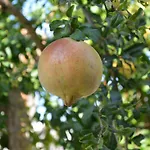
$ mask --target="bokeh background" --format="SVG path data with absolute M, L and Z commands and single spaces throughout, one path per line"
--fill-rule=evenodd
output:
M 150 4 L 149 0 L 0 0 L 0 149 L 3 150 L 95 150 L 146 150 L 150 149 Z M 82 40 L 93 46 L 102 58 L 104 69 L 102 81 L 98 90 L 92 95 L 79 101 L 71 107 L 64 106 L 62 99 L 44 90 L 39 83 L 37 67 L 39 57 L 45 46 L 62 37 L 69 37 L 78 41 Z

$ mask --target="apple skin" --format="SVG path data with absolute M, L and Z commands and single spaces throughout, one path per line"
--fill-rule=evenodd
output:
M 53 42 L 46 47 L 43 51 L 39 59 L 38 68 L 38 75 L 42 86 L 49 92 L 62 98 L 66 106 L 70 106 L 78 100 L 83 97 L 86 97 L 94 93 L 99 87 L 101 80 L 103 71 L 101 58 L 94 48 L 82 41 L 79 42 L 74 40 L 70 38 L 62 38 Z

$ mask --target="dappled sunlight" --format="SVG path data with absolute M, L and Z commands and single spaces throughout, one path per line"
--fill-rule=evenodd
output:
M 150 149 L 150 48 L 150 0 L 104 0 L 100 1 L 94 0 L 80 0 L 76 1 L 62 0 L 11 0 L 0 0 L 0 149 L 5 150 L 32 150 L 36 149 L 47 150 L 82 150 L 80 149 L 101 150 L 105 149 L 112 150 L 124 150 L 133 149 L 146 150 Z M 88 48 L 84 47 L 80 48 L 75 45 L 69 46 L 67 53 L 63 53 L 68 45 L 68 40 L 64 43 L 60 43 L 60 47 L 49 49 L 54 52 L 60 50 L 62 46 L 64 49 L 53 58 L 48 60 L 44 58 L 44 64 L 38 72 L 39 59 L 45 47 L 53 42 L 65 37 L 72 39 L 78 43 L 84 42 L 100 55 L 103 66 L 102 80 L 98 75 L 95 69 L 89 69 L 87 74 L 80 80 L 82 74 L 91 64 L 83 65 L 87 61 L 95 62 L 95 58 L 88 54 Z M 71 91 L 72 96 L 68 97 L 63 92 L 57 96 L 53 94 L 40 84 L 39 77 L 39 72 L 45 67 L 44 75 L 47 75 L 46 85 L 50 86 L 50 83 L 57 79 L 57 87 L 54 82 L 51 87 L 58 91 Z M 97 89 L 88 96 L 83 97 L 83 92 L 81 87 L 91 88 L 95 78 L 98 78 L 98 84 Z M 62 60 L 66 60 L 66 54 L 69 55 L 72 50 L 74 50 L 71 58 L 65 67 L 70 69 L 64 71 L 59 63 L 65 64 Z M 76 58 L 81 58 L 81 62 L 75 66 L 74 60 L 76 51 L 82 52 Z M 69 107 L 65 106 L 63 99 L 68 99 L 72 102 L 75 96 L 79 99 L 74 103 L 66 103 Z M 64 90 L 66 87 L 64 79 L 68 81 L 67 75 L 69 78 L 69 84 L 67 90 Z M 53 66 L 54 77 L 50 77 L 50 71 Z M 91 83 L 87 77 L 91 77 L 91 73 L 96 75 L 91 79 Z M 92 68 L 100 63 L 96 62 L 90 67 Z M 58 67 L 57 69 L 54 60 L 57 60 Z M 73 72 L 82 66 L 84 67 L 78 71 Z M 53 55 L 51 54 L 46 54 L 46 58 Z M 54 59 L 48 68 L 48 63 Z M 75 88 L 77 82 L 79 86 Z

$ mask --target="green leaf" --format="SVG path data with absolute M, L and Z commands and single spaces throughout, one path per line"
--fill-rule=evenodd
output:
M 83 40 L 85 39 L 85 35 L 81 30 L 77 29 L 76 28 L 75 32 L 70 35 L 71 38 L 78 41 Z
M 88 133 L 90 134 L 87 134 L 80 138 L 79 141 L 80 142 L 84 144 L 88 143 L 89 145 L 92 144 L 97 144 L 98 141 L 97 140 L 94 136 L 93 133 Z
M 95 42 L 98 42 L 101 35 L 99 30 L 97 29 L 95 29 L 87 27 L 88 28 L 85 28 L 82 30 L 85 35 L 90 39 L 91 39 Z
M 83 113 L 84 113 L 82 118 L 82 122 L 85 124 L 87 124 L 89 120 L 90 119 L 94 109 L 94 107 L 89 107 L 85 109 Z
M 54 21 L 50 23 L 50 30 L 53 31 L 57 29 L 55 28 L 61 27 L 59 26 L 64 25 L 69 22 L 66 20 L 54 20 Z
M 89 146 L 84 149 L 86 150 L 93 150 L 93 149 L 89 144 Z
M 73 122 L 72 125 L 73 129 L 74 127 L 75 132 L 80 132 L 82 129 L 82 127 L 80 123 L 78 122 Z
M 70 19 L 72 16 L 72 14 L 74 9 L 74 5 L 73 5 L 67 10 L 66 14 Z
M 129 17 L 129 19 L 127 20 L 127 24 L 130 29 L 134 29 L 137 28 L 140 25 L 140 17 L 142 18 L 142 17 L 144 17 L 143 13 L 144 14 L 144 12 L 142 8 L 139 8 L 137 12 L 135 12 L 132 16 Z M 142 15 L 143 15 L 143 16 Z
M 127 53 L 132 56 L 137 56 L 141 55 L 143 48 L 144 50 L 145 45 L 142 43 L 137 43 L 133 45 L 124 50 L 125 53 Z
M 54 32 L 54 36 L 56 40 L 57 39 L 64 37 L 69 36 L 69 35 L 71 32 L 71 30 L 69 24 L 66 24 L 64 28 L 56 28 Z
M 129 1 L 127 0 L 125 0 L 120 4 L 119 9 L 120 10 L 126 10 L 129 4 Z
M 134 131 L 135 133 L 136 128 L 132 128 L 128 127 L 124 128 L 122 126 L 120 130 L 119 128 L 119 133 L 122 135 L 126 136 L 130 136 Z
M 105 145 L 108 147 L 105 149 L 109 148 L 111 150 L 115 150 L 117 146 L 117 142 L 116 137 L 114 133 L 110 132 L 108 136 L 104 137 L 103 141 L 104 139 L 104 145 Z
M 120 13 L 117 13 L 117 14 L 113 16 L 111 21 L 110 26 L 115 27 L 116 27 L 123 22 L 124 18 L 123 17 Z
M 134 20 L 138 18 L 137 17 L 141 16 L 143 13 L 144 12 L 142 8 L 139 8 L 138 11 L 133 14 L 129 19 L 131 21 L 136 21 Z
M 79 22 L 77 17 L 73 17 L 71 20 L 71 26 L 73 30 L 76 30 L 79 26 Z
M 116 149 L 117 145 L 117 141 L 115 136 L 114 133 L 111 133 L 111 136 L 109 137 L 109 141 L 108 145 L 109 143 L 108 148 L 109 148 L 113 150 L 114 149 Z
M 142 144 L 140 143 L 141 141 L 142 140 L 145 138 L 144 135 L 140 134 L 136 136 L 131 140 L 138 146 L 139 146 Z

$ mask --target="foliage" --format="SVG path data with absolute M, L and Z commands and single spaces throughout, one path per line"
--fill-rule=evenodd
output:
M 36 29 L 37 33 L 44 30 L 44 24 L 49 24 L 50 30 L 45 33 L 42 33 L 41 38 L 46 45 L 55 40 L 64 37 L 70 37 L 76 40 L 83 40 L 95 48 L 102 58 L 104 67 L 103 77 L 101 85 L 97 92 L 90 96 L 79 101 L 71 107 L 65 107 L 62 103 L 61 99 L 47 93 L 41 87 L 38 79 L 37 68 L 37 58 L 39 55 L 39 50 L 36 45 L 31 39 L 27 31 L 17 18 L 0 8 L 0 92 L 0 106 L 7 107 L 8 95 L 8 91 L 15 87 L 19 88 L 22 92 L 36 94 L 40 97 L 39 101 L 43 101 L 43 107 L 47 110 L 42 114 L 37 111 L 32 119 L 45 125 L 44 139 L 41 133 L 36 133 L 31 127 L 30 132 L 30 138 L 34 146 L 39 142 L 46 148 L 52 143 L 63 146 L 65 150 L 77 150 L 81 149 L 86 150 L 106 150 L 133 149 L 142 150 L 150 148 L 150 134 L 149 130 L 150 126 L 150 73 L 149 69 L 150 63 L 150 44 L 149 40 L 150 30 L 149 32 L 150 23 L 149 19 L 150 9 L 149 2 L 144 0 L 124 0 L 111 1 L 105 0 L 54 0 L 42 2 L 37 0 L 36 3 L 37 8 L 29 11 L 26 15 Z M 3 148 L 8 146 L 8 135 L 5 122 L 7 115 L 1 110 L 0 117 L 0 145 Z M 20 1 L 20 3 L 14 5 L 24 13 L 25 5 L 28 1 Z M 57 133 L 54 137 L 51 133 L 53 129 Z M 129 67 L 124 68 L 124 64 Z

